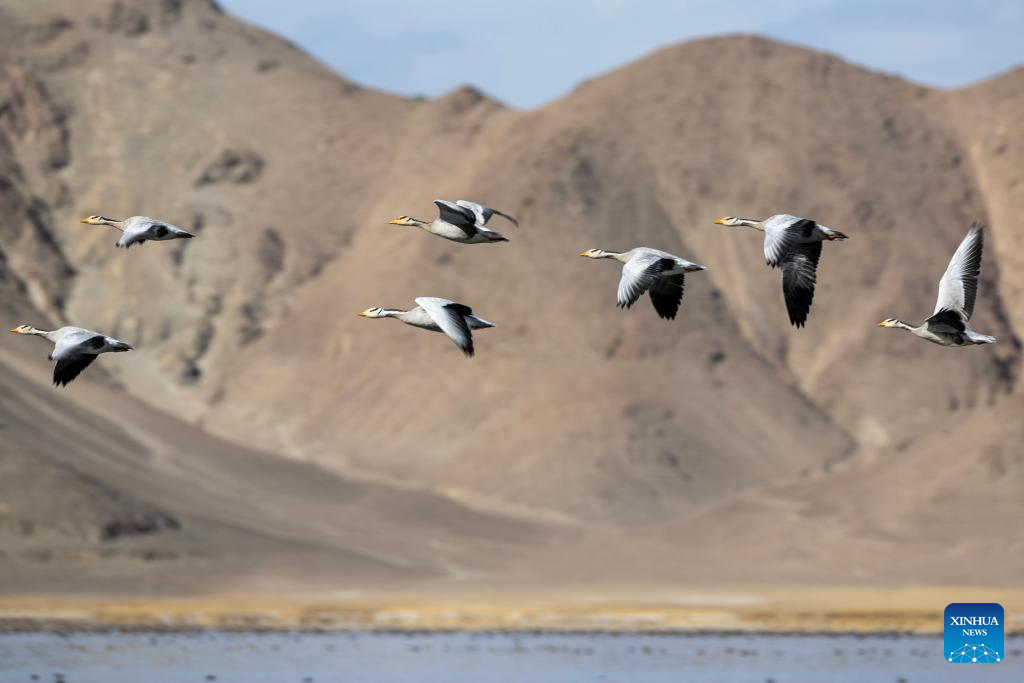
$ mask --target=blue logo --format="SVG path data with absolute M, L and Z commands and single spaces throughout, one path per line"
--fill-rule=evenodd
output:
M 996 603 L 952 603 L 946 607 L 944 614 L 944 630 L 945 658 L 949 663 L 996 663 L 1002 661 L 1004 654 L 1004 611 L 1002 606 Z

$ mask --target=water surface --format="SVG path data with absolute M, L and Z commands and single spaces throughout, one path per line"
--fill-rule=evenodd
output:
M 938 637 L 883 636 L 701 635 L 586 635 L 441 633 L 421 634 L 374 633 L 288 634 L 214 633 L 173 634 L 121 633 L 87 633 L 63 635 L 44 633 L 0 634 L 0 682 L 131 683 L 415 683 L 572 683 L 581 682 L 640 683 L 668 681 L 687 683 L 971 683 L 975 681 L 1017 683 L 1024 682 L 1024 638 L 1007 639 L 1007 660 L 989 665 L 948 664 L 942 657 L 943 641 Z

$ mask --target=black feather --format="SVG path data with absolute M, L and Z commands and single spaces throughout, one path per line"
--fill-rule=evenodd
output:
M 981 264 L 984 238 L 983 225 L 975 222 L 972 226 L 972 231 L 977 231 L 977 238 L 974 242 L 962 265 L 960 275 L 964 293 L 964 309 L 968 319 L 973 314 L 976 298 L 978 280 Z
M 938 333 L 944 332 L 949 333 L 964 333 L 966 326 L 963 317 L 956 311 L 949 309 L 942 309 L 924 321 L 931 331 Z
M 462 349 L 466 356 L 471 357 L 474 355 L 474 346 L 471 331 L 465 316 L 471 314 L 471 309 L 467 306 L 456 303 L 444 305 L 450 322 L 457 327 L 465 343 L 460 343 L 459 340 L 453 339 L 458 346 Z
M 812 235 L 817 225 L 815 221 L 808 219 L 803 219 L 792 224 L 789 229 L 802 237 L 807 238 Z
M 510 215 L 496 209 L 491 209 L 492 212 L 505 218 L 512 223 L 517 227 L 519 226 L 519 221 Z
M 679 273 L 673 275 L 662 277 L 650 288 L 649 293 L 652 303 L 660 317 L 667 319 L 675 319 L 685 290 L 684 273 Z
M 97 356 L 93 354 L 81 354 L 58 360 L 55 366 L 53 377 L 53 382 L 55 386 L 65 386 L 73 380 L 86 368 L 95 360 Z
M 472 309 L 468 306 L 458 303 L 445 304 L 445 308 L 449 309 L 456 312 L 463 316 L 472 315 Z
M 816 271 L 822 248 L 822 242 L 811 242 L 797 245 L 783 258 L 781 265 L 783 272 L 783 293 L 791 324 L 797 327 L 804 326 L 813 301 L 816 279 Z

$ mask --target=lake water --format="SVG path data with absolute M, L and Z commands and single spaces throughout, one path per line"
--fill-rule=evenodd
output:
M 171 682 L 218 683 L 571 683 L 580 682 L 639 683 L 668 681 L 684 683 L 918 683 L 1024 682 L 1024 638 L 1009 638 L 1006 644 L 1007 658 L 999 664 L 949 664 L 942 658 L 942 638 L 901 636 L 673 635 L 661 636 L 437 633 L 431 634 L 364 633 L 301 634 L 193 633 L 186 634 L 106 633 L 69 634 L 23 633 L 0 635 L 0 681 L 24 683 L 167 683 Z

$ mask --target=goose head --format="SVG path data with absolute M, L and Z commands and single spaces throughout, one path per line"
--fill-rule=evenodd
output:
M 417 226 L 420 222 L 406 215 L 402 215 L 393 219 L 389 221 L 389 224 L 395 225 L 412 226 Z

